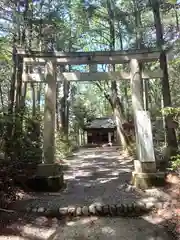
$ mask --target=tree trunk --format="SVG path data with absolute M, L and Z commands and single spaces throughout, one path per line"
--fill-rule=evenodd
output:
M 129 107 L 128 92 L 128 84 L 127 83 L 129 82 L 125 81 L 124 84 L 124 111 L 125 117 L 127 120 L 128 122 L 129 120 Z
M 31 83 L 32 97 L 32 116 L 36 116 L 36 93 L 34 83 Z
M 56 97 L 57 95 L 56 102 L 56 129 L 59 133 L 60 127 L 60 121 L 59 120 L 60 116 L 58 115 L 60 115 L 59 110 L 59 104 L 57 103 L 59 103 L 58 99 L 59 95 L 59 84 L 57 81 L 56 87 L 57 85 L 56 90 Z
M 118 95 L 117 88 L 117 84 L 115 80 L 114 79 L 111 83 L 111 99 L 110 103 L 112 107 L 114 117 L 116 122 L 117 128 L 117 139 L 121 144 L 123 149 L 127 149 L 130 143 L 130 142 L 127 135 L 126 134 L 123 129 L 123 123 L 125 122 L 124 111 L 123 107 Z M 115 50 L 115 18 L 113 9 L 114 5 L 109 1 L 107 1 L 108 17 L 109 26 L 110 36 L 110 46 L 109 46 L 111 51 Z M 110 70 L 115 71 L 115 65 L 111 65 L 110 68 Z
M 15 99 L 16 99 L 15 110 L 15 122 L 13 131 L 14 147 L 13 151 L 14 153 L 14 159 L 19 159 L 21 155 L 21 148 L 20 139 L 22 135 L 22 129 L 24 112 L 25 102 L 25 95 L 26 91 L 24 88 L 25 85 L 22 83 L 23 63 L 23 57 L 16 54 L 16 64 L 17 68 L 16 77 L 16 82 L 15 86 L 16 90 L 16 94 Z M 26 39 L 26 26 L 24 25 L 19 37 L 20 41 L 20 46 L 25 47 Z M 29 3 L 28 0 L 26 0 L 25 3 L 25 9 L 23 13 L 24 20 L 25 22 L 26 18 L 28 11 L 29 7 Z
M 148 100 L 148 81 L 150 80 L 143 79 L 143 95 L 144 107 L 145 111 L 148 111 L 149 110 L 148 103 L 149 103 Z
M 7 132 L 5 138 L 5 159 L 9 158 L 8 157 L 9 155 L 12 159 L 12 148 L 10 140 L 12 137 L 14 125 L 14 120 L 13 115 L 14 111 L 15 99 L 15 95 L 16 87 L 15 89 L 16 84 L 16 80 L 17 64 L 16 53 L 16 49 L 13 45 L 13 52 L 12 56 L 13 62 L 13 67 L 12 72 L 11 83 L 9 93 L 9 97 L 8 112 L 8 116 L 9 120 L 7 123 Z M 15 41 L 15 37 L 13 40 Z
M 65 103 L 64 108 L 65 106 L 64 111 L 64 132 L 68 140 L 68 131 L 69 115 L 69 104 L 68 99 L 70 86 L 69 82 L 65 82 L 64 85 L 64 105 Z
M 134 9 L 135 25 L 137 30 L 136 31 L 136 48 L 139 49 L 143 48 L 143 40 L 142 29 L 141 31 L 142 27 L 141 14 L 140 8 L 139 10 L 139 5 L 138 0 L 133 0 L 134 4 Z
M 4 112 L 4 105 L 3 94 L 1 84 L 0 85 L 0 92 L 1 106 L 1 111 Z
M 42 87 L 42 83 L 39 83 L 36 90 L 37 91 L 36 96 L 37 94 L 37 110 L 39 114 L 40 112 L 40 106 L 41 102 L 40 104 L 41 100 L 41 93 Z
M 63 133 L 64 121 L 65 121 L 64 118 L 64 96 L 62 97 L 61 98 L 60 93 L 62 85 L 60 82 L 57 82 L 56 94 L 57 98 L 56 111 L 56 127 L 57 131 L 61 131 L 61 129 Z
M 8 112 L 10 116 L 11 114 L 12 116 L 14 107 L 15 101 L 14 103 L 15 99 L 15 93 L 16 77 L 17 64 L 16 55 L 16 49 L 13 45 L 13 53 L 12 57 L 13 61 L 13 67 L 12 71 L 11 84 L 9 93 L 9 97 Z
M 161 80 L 162 88 L 162 93 L 163 97 L 164 107 L 170 107 L 171 105 L 171 99 L 169 82 L 168 71 L 167 60 L 165 51 L 163 49 L 164 40 L 163 37 L 163 31 L 161 22 L 160 9 L 160 5 L 158 0 L 151 0 L 151 3 L 154 16 L 154 20 L 156 31 L 156 35 L 157 45 L 160 51 L 160 67 L 163 73 L 162 82 Z M 178 147 L 177 142 L 176 136 L 175 129 L 170 127 L 172 121 L 172 117 L 168 115 L 165 119 L 166 127 L 167 142 L 168 148 L 168 155 L 174 155 L 176 152 Z

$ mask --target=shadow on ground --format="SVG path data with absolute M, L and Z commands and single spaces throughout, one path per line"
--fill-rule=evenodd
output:
M 151 219 L 149 215 L 144 218 L 135 218 L 137 219 L 129 218 L 113 218 L 109 217 L 103 218 L 94 217 L 70 219 L 64 219 L 60 220 L 54 219 L 48 219 L 44 217 L 40 217 L 36 218 L 32 215 L 26 216 L 16 216 L 16 218 L 4 228 L 1 228 L 0 240 L 2 239 L 23 240 L 66 240 L 92 240 L 96 239 L 101 240 L 106 240 L 110 239 L 114 240 L 118 239 L 119 240 L 167 240 L 178 239 L 173 237 L 171 233 L 166 232 L 164 228 L 160 224 L 162 219 Z
M 130 185 L 131 173 L 133 169 L 133 162 L 124 155 L 117 152 L 115 148 L 97 149 L 81 149 L 79 152 L 75 152 L 73 157 L 69 162 L 69 168 L 65 173 L 65 177 L 67 184 L 67 188 L 63 191 L 50 196 L 46 194 L 31 194 L 31 198 L 18 201 L 11 207 L 17 210 L 29 206 L 33 207 L 37 206 L 50 207 L 60 207 L 73 206 L 96 203 L 110 204 L 140 202 L 138 201 L 154 202 L 167 200 L 168 196 L 166 196 L 162 200 L 161 197 L 156 197 L 143 195 Z M 97 239 L 101 240 L 112 239 L 127 240 L 125 239 L 137 240 L 166 240 L 173 239 L 161 226 L 163 219 L 149 215 L 139 218 L 115 218 L 109 217 L 103 218 L 93 217 L 69 219 L 65 218 L 61 220 L 53 219 L 49 219 L 42 217 L 36 217 L 32 215 L 23 215 L 15 214 L 8 217 L 7 214 L 0 216 L 6 226 L 2 226 L 0 239 L 6 239 L 5 236 L 13 240 L 18 239 L 40 240 L 47 239 L 76 240 Z M 5 218 L 12 220 L 6 224 Z

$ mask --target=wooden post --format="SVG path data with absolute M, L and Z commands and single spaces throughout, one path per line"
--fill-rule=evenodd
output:
M 88 142 L 88 135 L 86 130 L 84 133 L 84 137 L 85 141 L 84 144 L 86 145 Z
M 117 130 L 114 130 L 114 143 L 117 143 Z
M 53 164 L 55 159 L 55 124 L 56 104 L 56 63 L 52 61 L 48 61 L 46 64 L 45 69 L 45 78 L 47 82 L 47 83 L 45 91 L 45 98 L 44 117 L 44 163 L 49 164 Z
M 79 127 L 78 134 L 78 138 L 79 138 L 78 142 L 79 146 L 82 146 L 82 137 L 81 133 L 82 135 L 81 130 Z
M 112 135 L 111 132 L 108 132 L 108 143 L 111 143 L 112 141 L 112 137 L 111 139 Z

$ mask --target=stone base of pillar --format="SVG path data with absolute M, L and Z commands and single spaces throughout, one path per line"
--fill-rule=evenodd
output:
M 64 181 L 64 175 L 62 169 L 64 168 L 60 165 L 56 164 L 39 164 L 37 167 L 35 175 L 27 180 L 26 183 L 27 187 L 33 190 L 33 191 L 46 192 L 56 192 L 63 188 L 65 186 Z
M 152 173 L 156 172 L 156 163 L 155 161 L 149 162 L 142 162 L 139 160 L 134 160 L 134 166 L 135 172 L 140 173 Z
M 49 164 L 43 163 L 45 164 L 41 163 L 43 164 L 39 164 L 37 165 L 36 174 L 38 176 L 55 176 L 60 174 L 61 172 L 62 174 L 62 166 L 56 163 Z
M 146 189 L 155 186 L 161 186 L 165 185 L 165 179 L 166 175 L 165 172 L 157 172 L 156 167 L 156 163 L 155 161 L 149 162 L 143 162 L 139 160 L 134 160 L 134 171 L 132 174 L 132 184 L 141 189 Z
M 166 173 L 164 172 L 144 173 L 140 172 L 132 172 L 132 184 L 136 186 L 137 188 L 142 189 L 146 189 L 154 186 L 158 187 L 159 186 L 164 186 L 166 182 L 165 180 L 166 176 Z

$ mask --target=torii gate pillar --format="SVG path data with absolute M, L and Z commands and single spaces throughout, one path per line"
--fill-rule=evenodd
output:
M 43 142 L 43 153 L 44 157 L 43 159 L 43 163 L 38 165 L 37 170 L 37 171 L 34 183 L 36 183 L 36 180 L 41 180 L 41 185 L 38 190 L 45 191 L 58 191 L 63 187 L 64 183 L 63 173 L 62 170 L 62 166 L 55 164 L 55 125 L 56 103 L 56 61 L 47 61 L 46 65 L 45 66 L 45 77 L 47 85 L 46 84 L 45 95 L 44 118 Z M 40 184 L 35 184 L 38 185 Z
M 48 61 L 46 64 L 45 69 L 45 78 L 47 82 L 47 84 L 45 90 L 45 97 L 44 116 L 44 132 L 43 136 L 44 140 L 44 163 L 47 164 L 53 164 L 55 160 L 55 124 L 56 104 L 56 63 L 52 61 Z
M 131 77 L 132 101 L 133 112 L 134 116 L 134 120 L 136 136 L 136 142 L 137 158 L 139 159 L 134 161 L 134 171 L 132 174 L 132 180 L 133 184 L 140 188 L 147 188 L 153 185 L 164 184 L 165 177 L 165 173 L 160 173 L 156 171 L 156 164 L 154 152 L 151 123 L 149 111 L 144 111 L 143 106 L 142 87 L 141 80 L 142 82 L 141 75 L 142 77 L 141 70 L 142 72 L 141 66 L 137 59 L 133 59 L 130 61 Z

